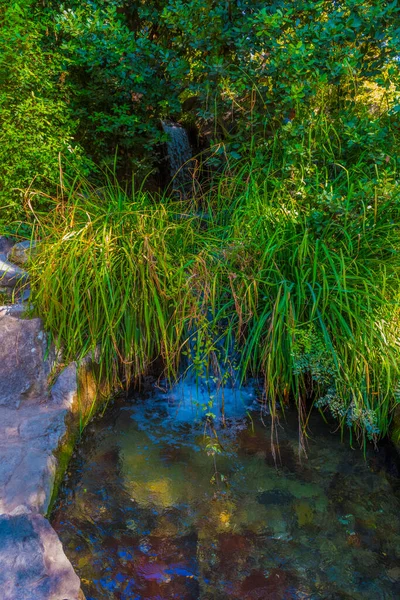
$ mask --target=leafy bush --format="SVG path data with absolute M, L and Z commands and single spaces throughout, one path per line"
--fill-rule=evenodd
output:
M 0 218 L 8 223 L 15 218 L 24 218 L 23 205 L 30 195 L 25 193 L 30 186 L 43 189 L 50 193 L 55 191 L 61 167 L 68 170 L 86 166 L 80 148 L 74 143 L 73 138 L 76 127 L 60 75 L 60 56 L 52 53 L 51 47 L 46 49 L 46 24 L 40 19 L 36 20 L 34 9 L 36 2 L 26 0 L 18 4 L 8 3 L 0 8 L 0 25 L 2 33 L 0 37 L 0 121 L 1 128 L 0 161 Z M 42 205 L 47 203 L 42 196 Z
M 267 6 L 261 1 L 216 2 L 212 0 L 130 2 L 126 0 L 77 1 L 25 0 L 16 3 L 0 2 L 2 37 L 0 43 L 0 118 L 3 128 L 0 178 L 3 214 L 10 216 L 21 210 L 21 195 L 13 190 L 26 189 L 35 177 L 35 186 L 52 195 L 59 170 L 59 153 L 65 169 L 80 167 L 86 176 L 95 162 L 101 166 L 113 166 L 116 157 L 120 177 L 129 181 L 133 172 L 140 178 L 161 167 L 160 144 L 167 139 L 160 126 L 160 119 L 167 117 L 196 126 L 201 147 L 212 145 L 215 165 L 220 167 L 228 160 L 268 151 L 270 137 L 279 132 L 285 141 L 288 166 L 297 160 L 298 149 L 306 148 L 300 139 L 318 128 L 330 129 L 331 137 L 324 136 L 332 155 L 346 167 L 361 160 L 380 164 L 393 155 L 393 135 L 398 134 L 399 72 L 396 60 L 400 41 L 396 18 L 399 14 L 398 2 L 345 2 L 276 0 Z M 314 160 L 320 161 L 316 145 Z
M 116 144 L 122 150 L 121 161 L 143 167 L 140 157 L 152 155 L 162 137 L 159 126 L 159 118 L 190 119 L 189 112 L 211 143 L 230 142 L 229 153 L 247 155 L 252 148 L 252 139 L 278 130 L 286 120 L 304 121 L 314 111 L 326 113 L 334 123 L 338 117 L 343 128 L 363 130 L 363 136 L 350 136 L 351 150 L 370 142 L 378 132 L 368 116 L 357 124 L 359 112 L 369 108 L 381 113 L 398 102 L 394 90 L 398 91 L 399 75 L 395 60 L 400 44 L 399 30 L 396 25 L 399 9 L 397 2 L 347 2 L 278 0 L 266 6 L 262 0 L 217 2 L 213 0 L 176 0 L 135 3 L 119 0 L 94 2 L 69 0 L 56 17 L 61 53 L 67 58 L 69 82 L 74 90 L 72 102 L 82 121 L 81 133 L 84 145 L 99 162 L 113 155 Z M 375 97 L 362 91 L 366 85 L 375 86 Z

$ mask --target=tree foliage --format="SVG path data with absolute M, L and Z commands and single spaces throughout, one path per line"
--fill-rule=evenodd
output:
M 21 3 L 2 3 L 0 15 L 1 24 L 0 47 L 0 116 L 1 132 L 0 155 L 0 206 L 4 215 L 12 215 L 20 209 L 25 189 L 32 184 L 51 189 L 60 167 L 60 156 L 72 166 L 82 165 L 82 151 L 73 141 L 77 123 L 72 114 L 68 91 L 64 89 L 61 68 L 61 56 L 48 45 L 46 23 L 41 13 L 35 10 L 35 2 L 26 1 Z
M 113 164 L 117 148 L 121 175 L 128 176 L 134 171 L 143 174 L 160 162 L 157 150 L 166 137 L 159 126 L 162 117 L 196 125 L 203 146 L 225 142 L 223 152 L 236 158 L 263 147 L 264 140 L 291 123 L 290 135 L 282 129 L 283 139 L 287 136 L 294 156 L 297 138 L 317 119 L 341 133 L 332 153 L 343 161 L 356 159 L 368 148 L 370 161 L 382 161 L 393 146 L 393 135 L 398 133 L 399 85 L 398 53 L 400 46 L 400 9 L 398 1 L 278 0 L 266 4 L 260 0 L 67 0 L 61 4 L 52 0 L 21 0 L 13 2 L 2 1 L 1 15 L 2 22 L 1 57 L 2 88 L 0 115 L 3 125 L 2 190 L 27 185 L 32 176 L 47 177 L 55 173 L 58 151 L 77 157 L 82 146 L 88 158 L 103 166 Z
M 124 382 L 141 375 L 154 360 L 162 357 L 170 373 L 175 372 L 183 346 L 194 326 L 198 340 L 194 366 L 203 364 L 202 352 L 218 354 L 214 336 L 225 323 L 225 339 L 240 346 L 242 374 L 264 374 L 268 399 L 297 397 L 300 414 L 311 387 L 320 386 L 320 403 L 355 430 L 373 437 L 386 431 L 398 394 L 398 255 L 398 202 L 400 86 L 400 8 L 398 0 L 277 0 L 266 3 L 260 0 L 47 0 L 0 0 L 0 121 L 3 127 L 0 154 L 0 221 L 23 217 L 24 202 L 35 211 L 35 227 L 44 248 L 33 283 L 34 301 L 70 359 L 99 347 L 111 374 L 124 365 Z M 199 191 L 185 203 L 167 195 L 143 193 L 124 184 L 135 174 L 141 178 L 160 166 L 160 147 L 167 139 L 159 120 L 175 120 L 197 131 L 199 148 L 211 166 L 199 180 Z M 55 210 L 48 210 L 61 171 L 65 185 L 60 185 Z M 113 169 L 104 177 L 92 165 Z M 79 172 L 72 185 L 67 175 Z

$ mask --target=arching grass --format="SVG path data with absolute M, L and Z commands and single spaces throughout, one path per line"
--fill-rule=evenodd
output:
M 328 406 L 341 423 L 369 436 L 386 433 L 399 379 L 399 193 L 394 189 L 382 189 L 377 181 L 372 198 L 365 197 L 365 188 L 356 189 L 358 180 L 346 177 L 341 187 L 340 211 L 315 219 L 315 206 L 319 205 L 315 185 L 305 189 L 301 181 L 297 191 L 291 185 L 289 192 L 278 182 L 276 187 L 250 168 L 245 178 L 246 184 L 239 192 L 236 181 L 237 199 L 230 217 L 224 250 L 225 277 L 218 276 L 218 296 L 229 299 L 217 318 L 229 321 L 229 330 L 241 349 L 241 373 L 263 373 L 267 400 L 273 405 L 278 399 L 283 403 L 293 399 L 302 413 L 305 400 L 312 397 L 321 407 Z M 301 193 L 301 202 L 296 201 L 297 192 Z
M 221 376 L 228 371 L 263 377 L 266 401 L 274 412 L 277 403 L 296 402 L 303 427 L 307 424 L 307 411 L 312 402 L 330 410 L 344 428 L 373 440 L 387 432 L 399 385 L 399 232 L 400 202 L 395 175 L 364 172 L 362 162 L 350 169 L 313 169 L 305 178 L 279 167 L 275 154 L 267 164 L 246 164 L 219 176 L 202 197 L 180 202 L 166 198 L 155 198 L 141 190 L 127 193 L 111 178 L 102 190 L 95 190 L 86 182 L 72 188 L 50 214 L 37 216 L 41 250 L 32 266 L 33 302 L 68 360 L 83 358 L 89 351 L 98 357 L 101 373 L 119 385 L 128 385 L 146 372 L 156 362 L 171 379 L 177 376 L 182 354 L 189 355 L 195 372 Z
M 145 372 L 154 359 L 162 358 L 168 374 L 175 373 L 185 325 L 185 313 L 190 310 L 188 293 L 187 274 L 195 247 L 196 228 L 191 217 L 182 213 L 179 204 L 156 202 L 142 191 L 129 195 L 115 182 L 109 181 L 103 190 L 93 190 L 87 182 L 71 190 L 69 195 L 52 213 L 42 216 L 38 232 L 41 238 L 40 253 L 31 270 L 33 297 L 48 328 L 62 348 L 66 360 L 80 359 L 90 352 L 95 355 L 110 379 L 129 385 L 133 378 Z

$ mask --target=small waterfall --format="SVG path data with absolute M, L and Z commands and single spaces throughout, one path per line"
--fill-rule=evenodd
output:
M 198 347 L 203 345 L 194 326 L 188 333 L 188 346 L 185 350 L 185 354 L 181 359 L 179 380 L 172 384 L 165 380 L 160 382 L 160 388 L 163 392 L 160 397 L 164 398 L 172 409 L 179 407 L 180 415 L 183 420 L 189 420 L 188 415 L 197 418 L 214 415 L 213 420 L 216 428 L 225 424 L 226 418 L 237 417 L 243 417 L 251 407 L 261 409 L 257 399 L 261 397 L 258 382 L 253 379 L 247 380 L 245 384 L 241 384 L 241 374 L 238 367 L 240 356 L 233 343 L 228 345 L 225 335 L 210 332 L 212 344 L 214 348 L 214 356 L 206 357 L 206 350 L 197 352 Z
M 169 163 L 170 173 L 172 180 L 172 185 L 174 190 L 186 190 L 192 179 L 192 175 L 191 171 L 192 165 L 192 152 L 187 133 L 185 128 L 176 123 L 161 121 L 162 127 L 164 131 L 168 136 L 167 147 Z

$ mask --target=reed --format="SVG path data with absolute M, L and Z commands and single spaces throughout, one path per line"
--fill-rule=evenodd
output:
M 282 407 L 293 401 L 298 408 L 302 432 L 306 431 L 308 410 L 313 405 L 330 410 L 345 431 L 355 432 L 362 442 L 386 434 L 399 393 L 399 220 L 400 203 L 396 172 L 369 166 L 361 157 L 349 168 L 325 159 L 316 165 L 313 149 L 315 142 L 308 135 L 297 160 L 289 159 L 284 147 L 274 139 L 268 161 L 255 160 L 237 165 L 216 177 L 202 196 L 183 201 L 150 195 L 142 189 L 126 191 L 110 176 L 100 191 L 84 181 L 70 186 L 48 214 L 36 214 L 40 251 L 31 267 L 33 303 L 67 360 L 81 360 L 88 352 L 97 356 L 101 374 L 117 385 L 128 386 L 154 366 L 171 380 L 178 376 L 183 354 L 196 373 L 222 377 L 239 373 L 242 381 L 250 375 L 264 378 L 265 399 L 274 415 L 278 402 Z
M 359 166 L 335 184 L 328 180 L 310 181 L 305 188 L 303 179 L 282 187 L 282 179 L 273 180 L 251 165 L 242 175 L 243 183 L 240 191 L 237 180 L 234 185 L 237 198 L 225 227 L 225 241 L 221 263 L 225 275 L 214 285 L 219 299 L 227 298 L 225 305 L 220 301 L 216 315 L 228 323 L 229 335 L 235 339 L 240 350 L 240 369 L 243 376 L 250 372 L 264 376 L 266 398 L 274 412 L 277 400 L 283 405 L 291 400 L 296 402 L 300 414 L 305 414 L 311 399 L 320 407 L 328 406 L 343 426 L 369 438 L 386 433 L 394 405 L 399 378 L 398 326 L 399 322 L 399 194 L 395 187 L 385 186 L 378 173 L 374 187 L 367 191 L 360 181 Z M 327 207 L 323 216 L 318 211 L 319 207 L 326 204 L 326 193 L 333 188 L 337 194 L 335 211 Z M 223 214 L 225 199 L 221 198 L 222 207 L 215 214 Z

